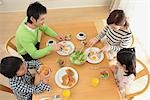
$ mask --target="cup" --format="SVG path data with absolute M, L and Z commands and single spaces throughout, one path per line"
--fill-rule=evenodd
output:
M 83 32 L 79 32 L 76 36 L 77 39 L 80 40 L 85 40 L 86 38 L 86 34 Z
M 52 46 L 52 45 L 56 44 L 56 41 L 51 39 L 49 40 L 48 40 L 46 45 L 48 46 Z
M 70 97 L 71 93 L 72 92 L 68 89 L 66 89 L 62 91 L 63 98 L 64 97 Z
M 100 82 L 99 78 L 94 77 L 94 78 L 91 79 L 91 84 L 93 87 L 97 87 L 98 86 Z

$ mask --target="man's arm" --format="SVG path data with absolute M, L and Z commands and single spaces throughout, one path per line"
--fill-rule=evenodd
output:
M 46 34 L 52 37 L 56 37 L 57 35 L 57 33 L 46 25 L 44 25 L 39 28 L 39 29 Z
M 33 59 L 37 59 L 49 54 L 49 53 L 52 49 L 52 47 L 50 46 L 48 46 L 42 49 L 37 50 L 37 49 L 33 43 L 32 42 L 30 38 L 31 37 L 25 37 L 21 39 L 20 38 L 20 43 L 26 51 Z M 27 38 L 29 39 L 26 39 Z

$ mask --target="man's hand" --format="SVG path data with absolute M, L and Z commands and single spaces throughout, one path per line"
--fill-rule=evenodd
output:
M 58 44 L 54 44 L 53 47 L 52 45 L 53 51 L 57 51 L 62 49 L 64 46 L 62 44 L 56 43 Z
M 63 34 L 59 34 L 56 36 L 56 40 L 57 39 L 60 41 L 65 40 L 65 35 Z

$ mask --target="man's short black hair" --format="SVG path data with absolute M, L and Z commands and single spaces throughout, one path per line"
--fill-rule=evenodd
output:
M 21 58 L 16 57 L 12 56 L 7 56 L 9 57 L 6 57 L 1 60 L 0 67 L 0 73 L 7 77 L 8 78 L 13 78 L 16 74 L 23 62 Z
M 33 2 L 35 3 L 30 4 L 28 8 L 27 9 L 27 22 L 31 23 L 32 25 L 32 21 L 29 19 L 32 17 L 36 19 L 37 22 L 37 20 L 41 14 L 46 14 L 47 12 L 47 11 L 46 7 L 41 4 L 38 2 Z

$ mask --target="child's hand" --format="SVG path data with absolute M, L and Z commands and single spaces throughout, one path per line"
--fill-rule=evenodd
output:
M 53 51 L 57 51 L 62 49 L 64 46 L 60 44 L 56 44 L 52 46 L 53 50 Z
M 59 34 L 55 37 L 60 41 L 65 40 L 65 35 L 63 34 Z
M 40 77 L 41 81 L 42 81 L 46 84 L 50 83 L 49 82 L 51 72 L 50 69 L 47 75 L 43 74 L 45 73 L 40 73 Z
M 114 73 L 116 73 L 117 69 L 116 65 L 111 65 L 113 66 L 110 66 L 111 71 Z
M 37 85 L 41 82 L 41 78 L 40 74 L 37 73 L 35 77 L 36 79 L 34 83 L 36 85 Z
M 99 40 L 95 37 L 91 39 L 90 38 L 88 45 L 91 46 L 97 43 L 98 41 Z
M 44 82 L 42 83 L 49 84 L 49 77 L 45 77 L 42 81 Z

